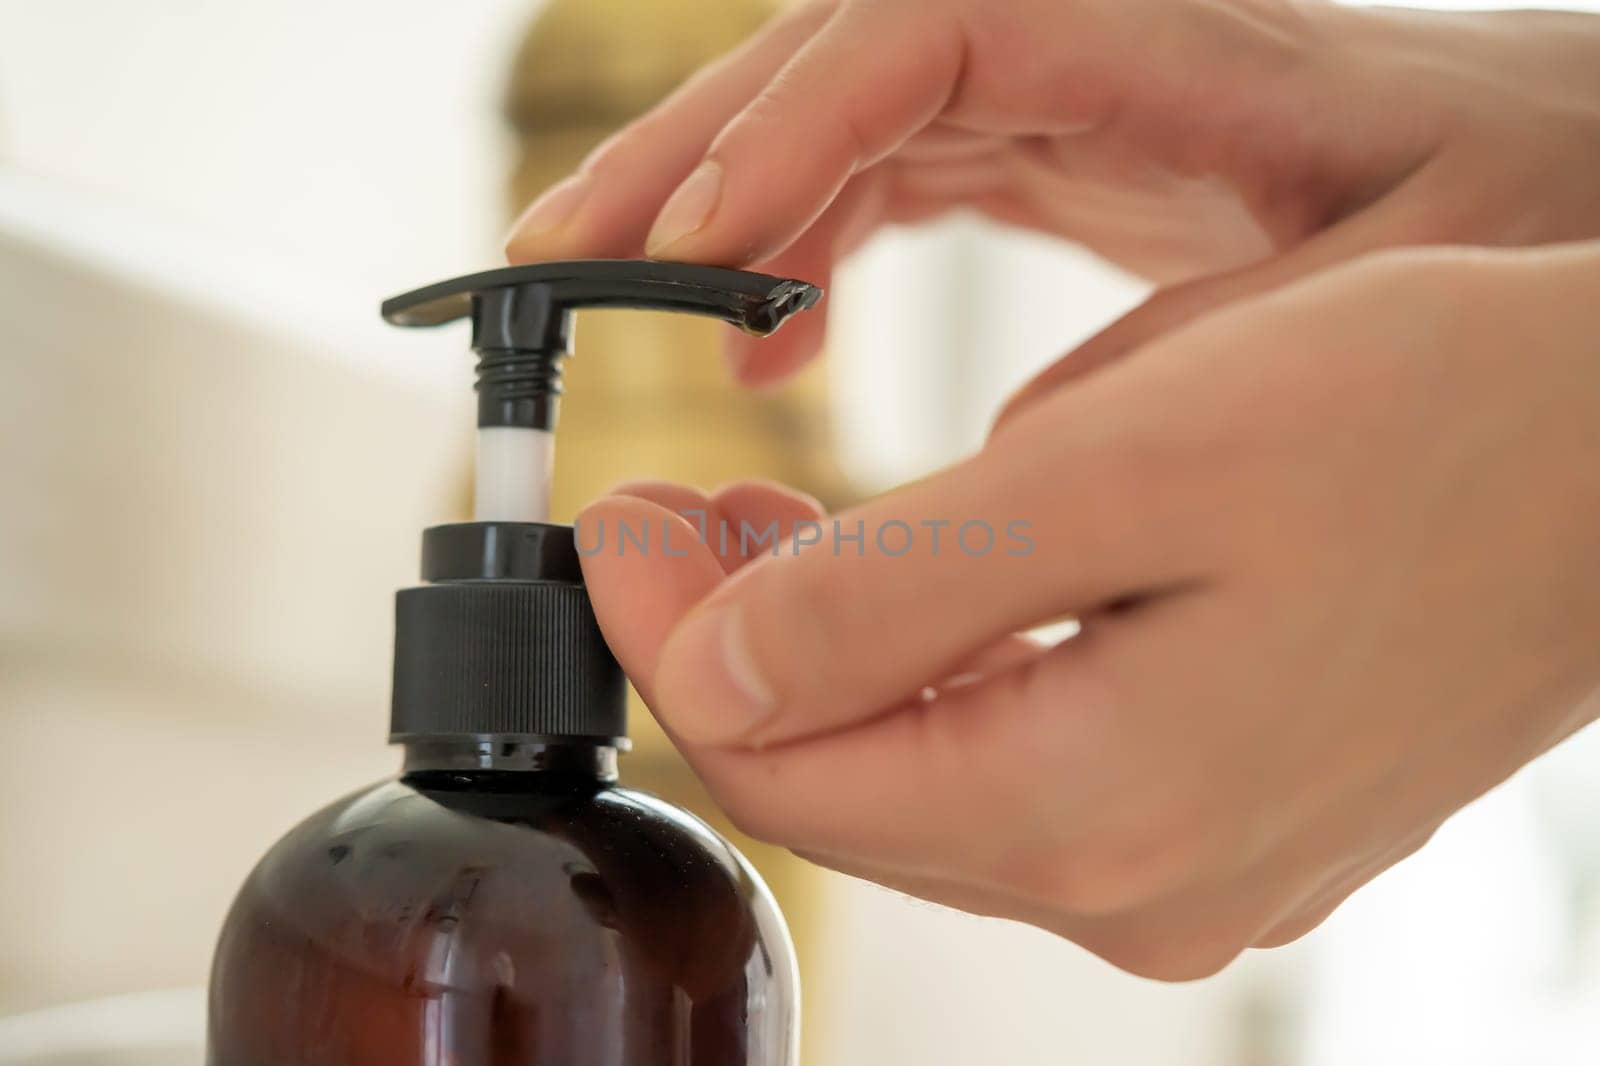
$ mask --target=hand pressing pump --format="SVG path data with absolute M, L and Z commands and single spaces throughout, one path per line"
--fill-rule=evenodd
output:
M 398 593 L 390 740 L 405 749 L 401 775 L 335 802 L 280 839 L 250 874 L 226 920 L 214 960 L 209 1003 L 209 1066 L 796 1066 L 799 992 L 791 942 L 772 898 L 752 868 L 727 842 L 689 813 L 617 785 L 617 753 L 626 750 L 625 679 L 602 638 L 586 592 L 572 528 L 545 521 L 563 360 L 571 347 L 573 310 L 582 307 L 631 307 L 715 316 L 762 335 L 821 297 L 809 284 L 738 271 L 650 262 L 588 261 L 506 268 L 443 282 L 385 301 L 382 315 L 397 326 L 431 326 L 469 317 L 476 351 L 479 431 L 476 520 L 424 531 L 421 586 Z

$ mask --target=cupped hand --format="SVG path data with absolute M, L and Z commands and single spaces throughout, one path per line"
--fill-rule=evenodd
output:
M 1430 243 L 1527 244 L 1599 235 L 1600 87 L 1595 81 L 1600 19 L 1560 14 L 1433 15 L 1278 0 L 841 0 L 803 4 L 601 147 L 520 219 L 507 242 L 511 260 L 638 256 L 761 268 L 827 285 L 835 262 L 884 224 L 920 220 L 959 206 L 1069 239 L 1170 287 L 1041 382 L 1088 369 L 1221 302 L 1259 292 L 1376 247 Z M 750 384 L 778 380 L 817 350 L 824 324 L 806 315 L 767 344 L 730 340 L 735 371 Z
M 1593 717 L 1600 670 L 1600 320 L 1600 243 L 1521 252 L 1423 251 L 1374 255 L 1206 315 L 1017 413 L 972 460 L 829 519 L 802 497 L 759 484 L 707 495 L 670 485 L 641 485 L 591 504 L 578 521 L 586 574 L 606 636 L 649 703 L 728 813 L 747 831 L 833 867 L 931 899 L 1052 929 L 1131 971 L 1164 979 L 1208 975 L 1247 947 L 1281 944 L 1314 927 L 1350 892 L 1421 844 L 1445 818 Z M 1066 615 L 1082 621 L 1079 635 L 1047 647 L 1018 634 Z

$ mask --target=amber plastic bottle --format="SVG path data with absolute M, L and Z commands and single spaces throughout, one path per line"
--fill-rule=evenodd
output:
M 797 1027 L 797 983 L 791 945 L 772 899 L 742 857 L 700 821 L 650 796 L 615 787 L 616 748 L 600 745 L 434 741 L 408 744 L 403 776 L 340 800 L 307 820 L 276 845 L 249 877 L 225 925 L 213 973 L 208 1063 L 220 1066 L 792 1066 Z
M 650 263 L 605 262 L 512 268 L 442 283 L 387 302 L 385 316 L 402 325 L 428 325 L 471 316 L 478 354 L 479 426 L 496 431 L 497 506 L 517 511 L 424 531 L 421 586 L 398 593 L 391 740 L 405 749 L 401 775 L 332 803 L 280 839 L 248 877 L 224 925 L 214 962 L 209 999 L 208 1066 L 796 1066 L 799 985 L 791 943 L 772 898 L 748 863 L 709 827 L 685 811 L 616 784 L 618 752 L 625 749 L 625 681 L 600 632 L 588 598 L 572 527 L 516 519 L 533 507 L 505 465 L 548 452 L 540 437 L 554 430 L 560 361 L 570 342 L 571 306 L 641 306 L 717 315 L 755 332 L 768 332 L 819 295 L 802 283 L 738 272 Z

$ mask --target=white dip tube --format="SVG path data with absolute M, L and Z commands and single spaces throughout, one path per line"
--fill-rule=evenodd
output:
M 474 517 L 479 521 L 548 522 L 555 436 L 550 431 L 523 427 L 495 426 L 478 429 Z

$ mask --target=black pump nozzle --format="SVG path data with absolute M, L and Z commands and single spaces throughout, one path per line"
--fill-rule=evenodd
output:
M 666 262 L 598 259 L 514 267 L 459 277 L 384 301 L 383 319 L 403 327 L 423 327 L 472 318 L 472 346 L 478 355 L 477 520 L 434 527 L 422 536 L 422 586 L 400 592 L 395 610 L 395 683 L 390 725 L 391 738 L 473 738 L 487 746 L 518 738 L 578 738 L 618 745 L 627 729 L 626 686 L 584 588 L 574 527 L 549 524 L 549 478 L 563 359 L 571 345 L 571 312 L 580 307 L 627 307 L 708 315 L 762 336 L 821 299 L 820 288 L 767 275 Z
M 789 315 L 815 305 L 822 292 L 808 283 L 735 270 L 657 262 L 619 260 L 559 262 L 492 270 L 442 282 L 384 301 L 382 316 L 396 326 L 433 326 L 470 316 L 477 367 L 479 446 L 475 522 L 434 527 L 424 534 L 424 585 L 398 594 L 391 737 L 470 737 L 480 741 L 559 737 L 625 744 L 625 687 L 621 669 L 604 641 L 585 589 L 573 527 L 548 525 L 548 481 L 562 359 L 570 351 L 572 310 L 582 307 L 658 309 L 717 317 L 757 335 L 774 332 Z
M 384 320 L 399 326 L 433 326 L 470 316 L 473 326 L 472 348 L 478 353 L 479 427 L 508 426 L 552 430 L 560 391 L 560 360 L 570 352 L 572 310 L 583 307 L 652 309 L 717 317 L 758 336 L 772 333 L 792 314 L 815 305 L 822 292 L 810 283 L 721 268 L 637 260 L 592 260 L 547 263 L 497 269 L 444 281 L 386 300 L 381 307 Z

